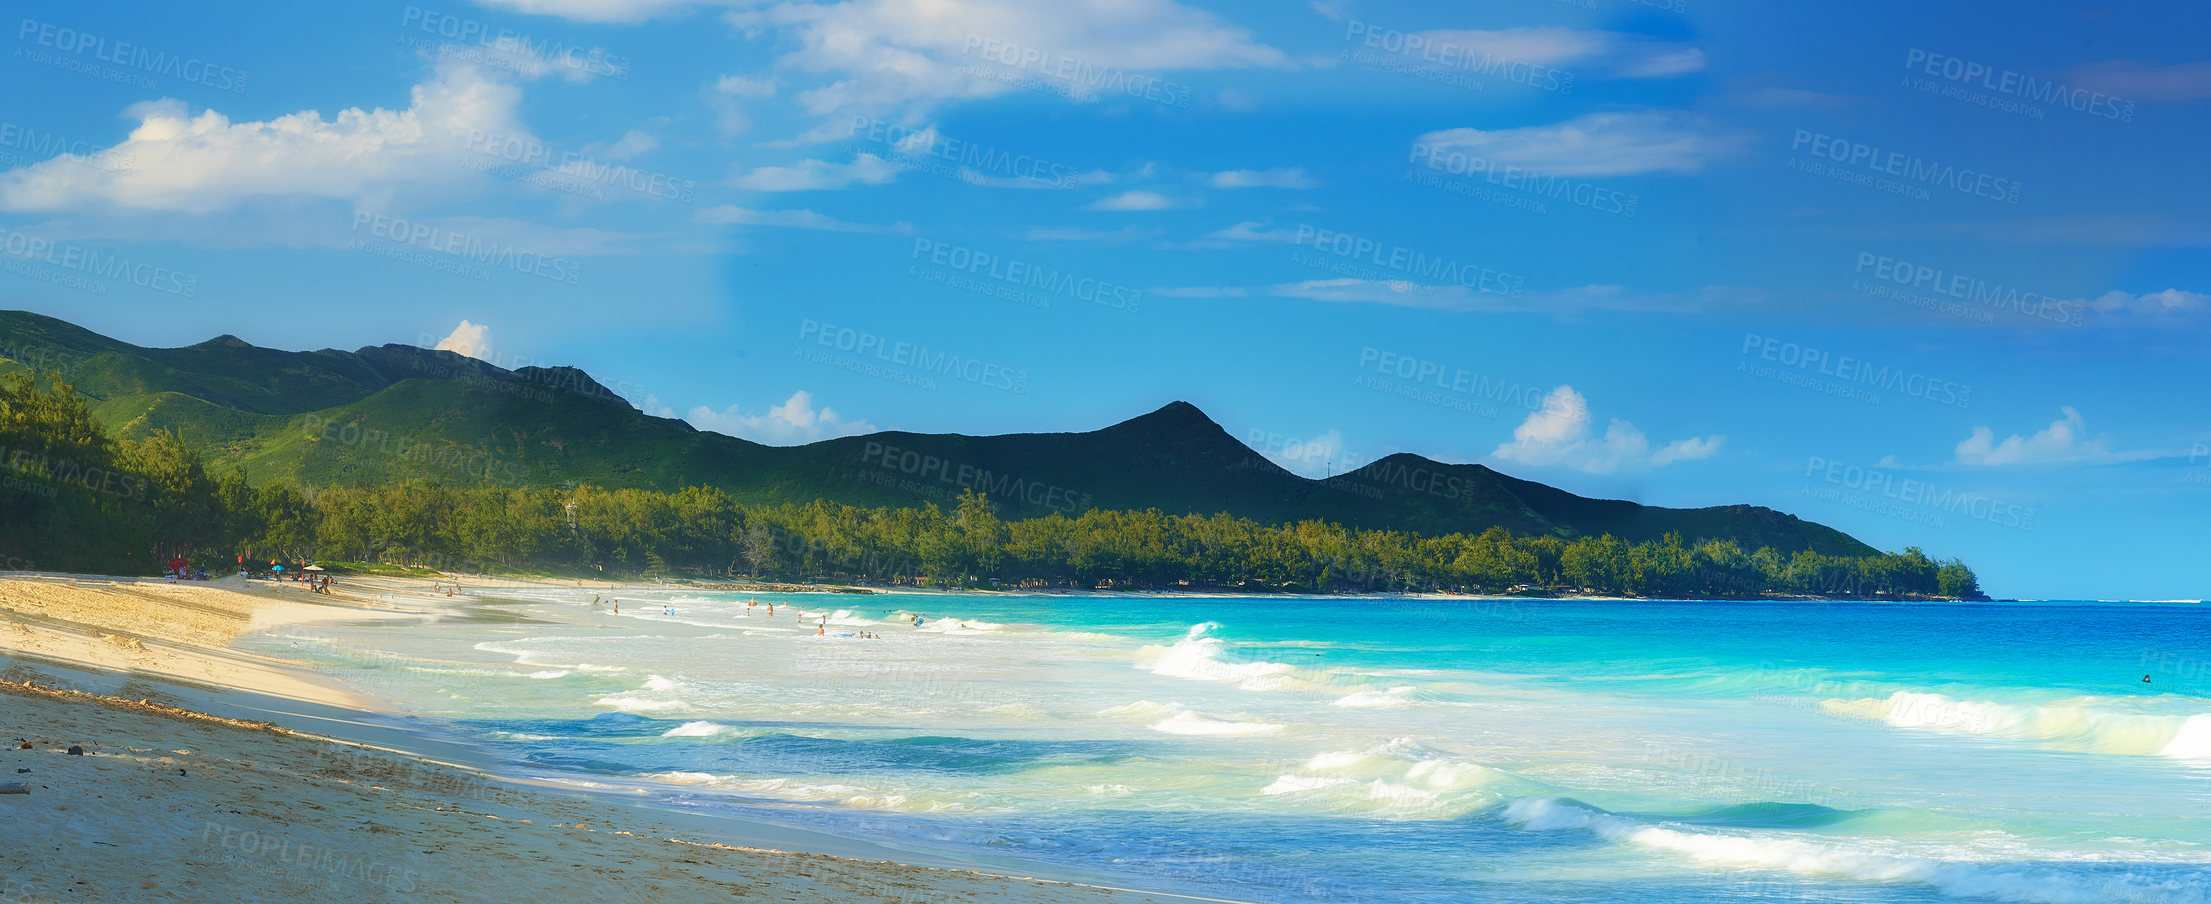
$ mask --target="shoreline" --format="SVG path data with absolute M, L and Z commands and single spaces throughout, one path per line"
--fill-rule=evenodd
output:
M 56 841 L 33 875 L 0 871 L 0 900 L 41 900 L 95 890 L 108 899 L 296 901 L 302 894 L 356 900 L 364 892 L 415 896 L 449 877 L 466 886 L 483 870 L 512 873 L 474 893 L 440 889 L 458 900 L 500 900 L 649 874 L 649 895 L 629 885 L 596 889 L 619 898 L 683 901 L 762 895 L 788 901 L 1128 902 L 1227 901 L 1036 875 L 1029 864 L 983 862 L 840 836 L 735 813 L 712 813 L 506 773 L 485 751 L 408 726 L 398 710 L 300 664 L 233 648 L 235 640 L 272 627 L 322 620 L 428 621 L 505 590 L 576 582 L 463 577 L 460 596 L 431 595 L 434 578 L 341 576 L 333 595 L 310 594 L 303 585 L 236 579 L 199 582 L 22 573 L 0 579 L 0 732 L 11 740 L 0 764 L 31 785 L 29 794 L 0 796 L 0 812 L 14 826 Z M 108 869 L 120 852 L 132 867 Z

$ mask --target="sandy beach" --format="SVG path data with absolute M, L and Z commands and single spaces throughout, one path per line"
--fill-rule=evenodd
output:
M 423 579 L 394 578 L 345 580 L 334 595 L 308 594 L 300 585 L 232 580 L 198 583 L 29 574 L 0 581 L 0 782 L 22 783 L 29 793 L 0 794 L 0 825 L 19 855 L 0 868 L 0 901 L 540 900 L 550 895 L 624 901 L 945 902 L 1174 902 L 1188 898 L 894 862 L 886 849 L 796 829 L 681 814 L 500 778 L 471 751 L 415 735 L 377 718 L 376 702 L 297 665 L 232 648 L 237 638 L 272 625 L 318 620 L 423 619 L 447 604 Z

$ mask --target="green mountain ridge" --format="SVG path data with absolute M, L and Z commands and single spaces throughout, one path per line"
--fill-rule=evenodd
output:
M 1096 509 L 1235 515 L 1271 525 L 1318 519 L 1361 529 L 1473 534 L 1496 525 L 1525 536 L 1614 536 L 1635 542 L 1664 536 L 1734 539 L 1744 547 L 1862 557 L 1878 551 L 1840 531 L 1765 507 L 1740 505 L 1678 510 L 1581 496 L 1476 464 L 1445 464 L 1405 452 L 1320 481 L 1294 474 L 1248 448 L 1193 405 L 1182 401 L 1093 432 L 975 436 L 891 431 L 787 447 L 768 446 L 640 412 L 578 368 L 503 368 L 455 353 L 400 345 L 296 353 L 258 347 L 227 335 L 182 348 L 142 348 L 29 312 L 0 312 L 0 370 L 57 370 L 92 402 L 94 415 L 111 430 L 136 439 L 162 429 L 176 430 L 218 469 L 241 468 L 253 484 L 290 479 L 308 487 L 362 487 L 416 481 L 459 487 L 591 485 L 672 492 L 691 485 L 715 486 L 745 504 L 805 503 L 820 499 L 862 507 L 950 506 L 964 488 L 987 493 L 1009 519 Z

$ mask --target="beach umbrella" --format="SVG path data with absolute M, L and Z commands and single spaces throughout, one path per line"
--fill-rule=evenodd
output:
M 304 571 L 315 572 L 320 572 L 326 570 L 318 565 L 310 565 L 303 569 Z

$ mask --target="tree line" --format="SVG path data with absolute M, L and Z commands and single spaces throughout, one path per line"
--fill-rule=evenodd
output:
M 1096 510 L 1008 521 L 986 496 L 968 490 L 949 507 L 862 508 L 821 500 L 805 504 L 746 505 L 713 487 L 690 487 L 674 493 L 593 487 L 456 489 L 422 483 L 308 490 L 284 482 L 255 487 L 237 470 L 210 476 L 196 452 L 170 432 L 135 443 L 108 434 L 67 384 L 10 374 L 0 386 L 0 450 L 8 466 L 0 486 L 0 557 L 19 557 L 42 569 L 144 572 L 178 554 L 216 569 L 246 560 L 373 562 L 461 571 L 861 582 L 949 587 L 1220 588 L 1281 592 L 1493 592 L 1532 587 L 1655 597 L 1751 597 L 1767 594 L 1977 597 L 1976 577 L 1962 561 L 1935 561 L 1917 549 L 1860 557 L 1744 548 L 1727 539 L 1625 541 L 1612 537 L 1515 536 L 1501 528 L 1437 536 L 1351 528 L 1316 520 L 1275 526 L 1232 516 Z

